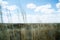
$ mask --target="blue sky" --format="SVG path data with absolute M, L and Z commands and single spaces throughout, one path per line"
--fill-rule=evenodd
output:
M 57 0 L 3 0 L 6 1 L 11 5 L 15 5 L 22 6 L 22 9 L 23 7 L 26 11 L 25 7 L 26 9 L 26 4 L 31 3 L 33 3 L 40 6 L 40 5 L 51 4 L 52 6 L 52 8 L 57 8 L 55 7 L 56 3 L 60 2 Z
M 3 13 L 5 13 L 5 14 L 3 14 L 3 20 L 6 20 L 6 21 L 4 21 L 4 23 L 24 23 L 24 20 L 25 20 L 26 23 L 60 23 L 60 3 L 59 0 L 4 0 L 2 1 L 2 10 L 3 10 Z M 23 20 L 23 17 L 22 17 L 22 12 L 23 12 L 24 14 L 26 14 L 25 19 Z M 12 14 L 11 16 L 6 16 Z M 23 11 L 21 12 L 21 11 Z M 8 19 L 10 19 L 8 20 Z M 10 13 L 9 13 L 10 12 Z

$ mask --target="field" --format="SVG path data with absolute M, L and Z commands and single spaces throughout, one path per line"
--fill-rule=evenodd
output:
M 47 23 L 49 24 L 43 23 L 45 24 L 42 23 L 40 24 L 0 24 L 0 40 L 60 40 L 60 24 L 58 23 Z

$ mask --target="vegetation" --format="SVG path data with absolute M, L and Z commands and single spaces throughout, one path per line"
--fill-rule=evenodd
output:
M 60 24 L 58 22 L 57 24 L 55 23 L 52 24 L 50 23 L 48 24 L 0 24 L 0 40 L 60 40 Z

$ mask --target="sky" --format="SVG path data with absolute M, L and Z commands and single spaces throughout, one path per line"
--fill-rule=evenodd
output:
M 2 0 L 2 3 L 0 0 L 0 2 L 2 6 L 3 22 L 4 23 L 60 23 L 60 0 Z M 24 19 L 22 15 L 24 14 Z

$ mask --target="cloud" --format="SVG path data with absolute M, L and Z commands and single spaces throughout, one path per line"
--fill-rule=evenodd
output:
M 52 9 L 52 8 L 50 4 L 45 4 L 47 5 L 37 6 L 36 9 L 33 11 L 38 12 L 40 11 L 41 13 L 50 14 L 54 12 L 56 10 Z
M 27 17 L 28 22 L 31 23 L 60 23 L 60 3 L 57 3 L 56 6 L 58 10 L 53 9 L 51 5 L 52 4 L 47 4 L 39 6 L 36 6 L 34 10 L 33 10 L 36 14 L 38 12 L 39 14 L 39 12 L 43 14 L 41 14 L 31 15 Z M 34 5 L 35 5 L 35 4 L 34 3 Z
M 56 23 L 60 22 L 60 14 L 47 14 L 41 15 L 37 14 L 31 15 L 33 14 L 27 14 L 26 17 L 26 23 Z M 13 15 L 11 12 L 12 15 L 10 19 L 11 20 L 8 20 L 10 18 L 6 16 L 4 16 L 4 20 L 5 20 L 7 21 L 3 21 L 8 23 L 8 21 L 10 21 L 10 23 L 24 23 L 24 21 L 21 14 L 20 16 L 19 14 L 19 19 L 17 15 L 17 14 L 14 13 Z
M 59 23 L 60 21 L 60 14 L 48 14 L 40 15 L 37 14 L 33 15 L 27 15 L 27 23 Z
M 7 5 L 9 3 L 6 1 L 2 1 L 2 5 Z
M 23 20 L 21 13 L 18 14 L 14 12 L 9 14 L 7 12 L 3 12 L 4 14 L 3 14 L 3 21 L 4 23 L 24 23 Z M 18 15 L 20 16 L 18 17 Z M 11 15 L 10 14 L 11 14 Z M 9 16 L 10 15 L 10 16 Z
M 2 1 L 2 7 L 3 9 L 7 9 L 12 11 L 17 9 L 19 7 L 16 5 L 8 5 L 10 4 L 6 1 Z
M 57 23 L 60 22 L 60 9 L 57 10 L 56 12 L 54 9 L 53 10 L 50 4 L 42 5 L 42 6 L 36 6 L 35 4 L 31 3 L 30 4 L 27 4 L 27 8 L 29 8 L 29 9 L 33 9 L 34 12 L 41 12 L 42 14 L 37 14 L 37 13 L 36 14 L 28 14 L 26 15 L 26 23 Z M 9 19 L 9 16 L 7 17 L 7 12 L 4 12 L 6 14 L 4 15 L 3 20 L 6 20 L 6 21 L 4 21 L 5 23 L 9 23 L 8 21 L 10 21 L 11 23 L 24 23 L 23 18 L 22 18 L 22 13 L 17 14 L 17 12 L 15 11 L 18 7 L 17 5 L 10 5 L 10 6 L 7 5 L 6 7 L 8 10 L 10 10 L 14 12 L 11 12 L 12 15 L 11 18 Z M 19 15 L 19 18 L 18 18 L 18 15 Z M 58 6 L 57 8 L 59 8 Z M 56 13 L 54 14 L 54 13 Z M 14 10 L 14 11 L 13 10 Z M 20 15 L 21 14 L 21 15 Z M 9 20 L 8 19 L 9 19 Z
M 2 3 L 2 8 L 6 8 L 8 4 L 8 3 L 9 2 L 5 1 L 0 2 Z
M 18 14 L 13 14 L 11 18 L 12 19 L 12 23 L 23 23 L 22 15 L 19 15 L 19 19 L 17 15 Z
M 37 18 L 37 15 L 27 15 L 27 23 L 37 23 L 39 21 L 35 18 Z
M 36 5 L 32 3 L 30 3 L 26 5 L 28 9 L 29 8 L 32 9 L 36 8 Z
M 60 0 L 59 0 L 59 1 L 60 1 Z
M 60 8 L 60 3 L 57 3 L 56 6 L 59 10 Z
M 15 5 L 10 5 L 12 6 L 7 6 L 7 9 L 13 11 L 11 10 L 16 10 L 17 8 L 17 6 Z
M 50 14 L 55 12 L 54 8 L 53 10 L 51 4 L 47 4 L 40 6 L 36 6 L 35 4 L 31 3 L 29 4 L 27 4 L 27 8 L 32 9 L 34 9 L 34 12 L 38 12 L 46 14 Z
M 2 1 L 2 8 L 3 20 L 4 23 L 23 23 L 23 21 L 21 13 L 19 12 L 19 14 L 18 13 L 17 10 L 21 11 L 20 10 L 18 6 L 16 5 L 8 5 L 10 4 L 6 1 Z M 8 15 L 12 14 L 11 15 L 11 16 Z M 19 17 L 18 19 L 18 15 L 19 15 Z M 10 14 L 9 12 L 10 9 Z M 7 9 L 7 10 L 6 11 L 6 9 Z

